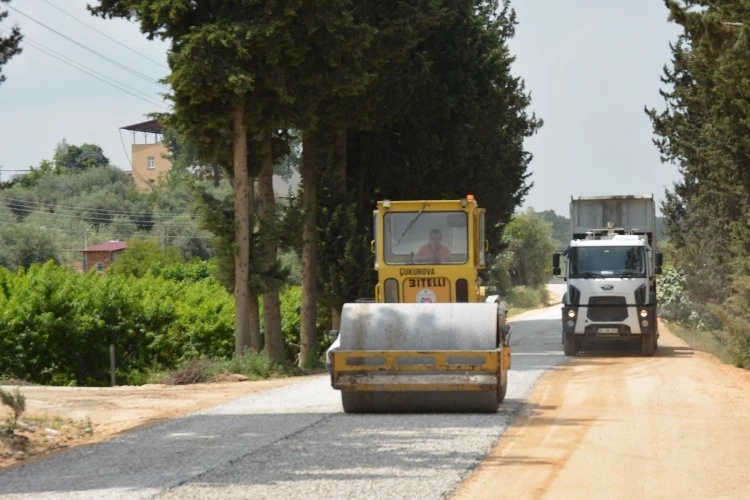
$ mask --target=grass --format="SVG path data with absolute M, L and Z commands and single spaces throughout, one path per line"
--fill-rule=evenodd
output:
M 667 326 L 670 332 L 681 339 L 695 349 L 704 352 L 714 355 L 723 362 L 734 366 L 735 362 L 724 340 L 722 332 L 716 331 L 706 331 L 691 329 L 675 322 L 670 322 L 661 319 Z
M 14 431 L 9 428 L 5 429 L 0 428 L 0 464 L 4 461 L 23 459 L 65 446 L 68 441 L 83 436 L 89 436 L 93 434 L 93 425 L 90 419 L 80 420 L 65 419 L 58 417 L 38 416 L 40 417 L 25 417 L 18 422 Z
M 177 369 L 165 371 L 155 371 L 139 375 L 145 383 L 159 383 L 171 385 L 182 385 L 209 382 L 213 380 L 221 379 L 228 375 L 243 375 L 249 380 L 260 380 L 301 375 L 308 372 L 296 368 L 274 362 L 263 352 L 258 354 L 248 353 L 240 358 L 224 359 L 206 359 L 192 360 L 185 363 Z
M 529 310 L 550 305 L 550 296 L 547 288 L 543 286 L 538 288 L 534 288 L 519 286 L 512 289 L 506 300 L 509 308 L 508 315 L 513 316 Z

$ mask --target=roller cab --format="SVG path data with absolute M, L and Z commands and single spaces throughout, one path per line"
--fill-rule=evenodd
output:
M 472 197 L 458 200 L 416 201 L 380 201 L 374 214 L 375 232 L 373 244 L 378 280 L 375 290 L 375 303 L 348 303 L 343 306 L 339 335 L 327 353 L 333 388 L 341 391 L 345 412 L 416 412 L 427 411 L 450 412 L 495 412 L 505 395 L 510 358 L 505 311 L 496 302 L 484 303 L 484 289 L 478 283 L 478 270 L 485 266 L 484 212 Z

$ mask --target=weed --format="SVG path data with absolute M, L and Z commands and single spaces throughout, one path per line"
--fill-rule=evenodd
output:
M 14 432 L 17 427 L 18 419 L 25 410 L 26 404 L 25 396 L 23 396 L 18 388 L 16 388 L 14 393 L 11 393 L 0 388 L 0 402 L 5 405 L 11 408 L 13 415 L 8 421 L 9 431 Z
M 208 374 L 209 362 L 205 360 L 194 360 L 189 362 L 182 368 L 170 372 L 167 377 L 166 383 L 170 385 L 183 385 L 201 383 L 208 381 L 209 377 Z

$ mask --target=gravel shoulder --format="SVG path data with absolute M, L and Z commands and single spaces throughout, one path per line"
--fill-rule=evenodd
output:
M 656 357 L 647 358 L 619 353 L 583 354 L 543 376 L 528 398 L 528 411 L 516 421 L 474 473 L 453 495 L 453 500 L 497 498 L 500 492 L 510 492 L 518 498 L 750 498 L 747 466 L 750 462 L 750 372 L 725 365 L 711 355 L 694 350 L 661 326 L 660 347 Z

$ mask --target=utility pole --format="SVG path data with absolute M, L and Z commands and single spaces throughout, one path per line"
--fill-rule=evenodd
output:
M 84 235 L 84 242 L 83 263 L 83 269 L 84 273 L 88 272 L 88 263 L 87 242 L 87 234 L 88 230 L 89 229 L 85 228 Z

